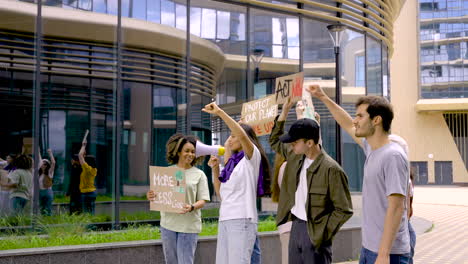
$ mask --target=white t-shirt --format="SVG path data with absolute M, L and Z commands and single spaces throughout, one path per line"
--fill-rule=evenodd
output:
M 307 158 L 305 158 L 300 174 L 300 178 L 298 186 L 295 195 L 295 204 L 291 210 L 291 213 L 295 215 L 298 218 L 302 220 L 307 221 L 307 216 L 305 206 L 306 206 L 308 190 L 307 185 L 307 170 L 314 160 Z
M 258 149 L 254 145 L 253 153 L 251 159 L 248 159 L 247 155 L 244 156 L 234 169 L 228 181 L 221 183 L 220 190 L 221 200 L 219 221 L 222 221 L 236 219 L 250 218 L 253 223 L 257 223 L 258 214 L 257 216 L 256 198 L 257 188 L 261 159 L 261 155 Z

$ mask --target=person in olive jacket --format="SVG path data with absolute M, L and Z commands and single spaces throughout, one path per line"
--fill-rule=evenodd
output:
M 281 186 L 276 223 L 280 225 L 289 221 L 293 221 L 290 237 L 289 248 L 289 263 L 332 263 L 332 242 L 333 238 L 340 228 L 353 214 L 347 176 L 339 164 L 328 155 L 321 147 L 319 143 L 319 126 L 317 122 L 311 119 L 299 119 L 293 123 L 288 133 L 283 135 L 284 125 L 289 111 L 293 105 L 290 99 L 284 104 L 281 115 L 277 118 L 270 137 L 270 144 L 273 150 L 284 157 L 287 162 Z

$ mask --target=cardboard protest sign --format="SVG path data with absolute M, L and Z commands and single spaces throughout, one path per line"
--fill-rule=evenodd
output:
M 150 185 L 150 189 L 154 191 L 156 195 L 156 198 L 150 202 L 150 210 L 156 211 L 173 212 L 179 213 L 186 203 L 186 184 L 184 171 L 182 169 L 175 167 L 166 167 L 150 166 L 149 171 Z
M 307 118 L 315 120 L 315 111 L 314 106 L 312 101 L 312 97 L 310 93 L 305 90 L 305 86 L 303 90 L 302 102 L 305 109 L 303 114 L 305 119 L 306 118 Z
M 303 71 L 299 73 L 290 75 L 278 78 L 276 78 L 275 91 L 276 104 L 283 104 L 287 98 L 291 96 L 292 102 L 296 102 L 302 99 L 303 89 L 303 84 L 304 76 Z
M 278 107 L 275 101 L 275 95 L 271 95 L 260 99 L 249 102 L 243 104 L 241 116 L 244 123 L 251 125 L 255 132 L 257 136 L 266 135 L 271 133 L 272 128 L 274 124 L 274 120 L 276 116 L 278 111 Z

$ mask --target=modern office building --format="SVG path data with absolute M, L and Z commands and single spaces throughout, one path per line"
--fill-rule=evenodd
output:
M 393 51 L 394 35 L 393 24 L 404 1 L 360 0 L 316 0 L 303 2 L 280 1 L 144 0 L 46 0 L 39 4 L 35 1 L 0 0 L 0 107 L 3 117 L 0 133 L 1 140 L 0 157 L 25 149 L 34 152 L 32 145 L 38 146 L 44 157 L 46 148 L 51 148 L 58 162 L 53 187 L 56 196 L 65 195 L 70 184 L 70 158 L 77 153 L 86 130 L 90 129 L 88 152 L 96 156 L 98 171 L 96 182 L 99 195 L 109 195 L 113 209 L 120 208 L 121 196 L 144 195 L 148 187 L 148 165 L 165 166 L 165 142 L 174 132 L 193 133 L 206 143 L 216 142 L 222 144 L 227 137 L 227 128 L 220 122 L 199 110 L 214 99 L 232 116 L 239 118 L 242 103 L 274 92 L 275 78 L 303 71 L 306 84 L 319 83 L 333 98 L 335 93 L 335 58 L 333 42 L 327 29 L 328 25 L 338 23 L 347 26 L 340 43 L 340 78 L 342 86 L 342 103 L 353 115 L 355 99 L 366 94 L 390 96 L 389 60 Z M 360 192 L 364 154 L 349 136 L 343 133 L 343 164 L 349 176 L 352 190 Z M 329 154 L 335 157 L 335 122 L 322 104 L 316 101 L 316 108 L 321 116 L 323 146 Z M 262 60 L 255 65 L 255 50 L 264 52 Z M 266 136 L 260 138 L 272 159 Z M 291 122 L 296 118 L 291 111 Z
M 417 184 L 468 184 L 468 83 L 466 34 L 468 7 L 468 2 L 456 0 L 421 0 L 414 3 L 407 2 L 399 17 L 399 23 L 395 23 L 395 51 L 401 58 L 392 58 L 392 76 L 400 76 L 396 79 L 392 79 L 392 101 L 397 112 L 394 128 L 394 132 L 406 138 L 410 146 L 410 158 Z M 419 53 L 419 58 L 413 55 Z

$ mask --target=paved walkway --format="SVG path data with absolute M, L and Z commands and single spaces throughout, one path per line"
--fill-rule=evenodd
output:
M 414 263 L 419 264 L 468 264 L 468 187 L 446 186 L 417 186 L 415 189 L 415 196 L 413 205 L 414 211 L 415 221 L 412 221 L 418 234 L 415 254 Z M 421 221 L 421 218 L 433 222 L 433 229 L 427 230 L 427 221 Z M 354 261 L 352 262 L 344 262 L 340 264 L 354 264 L 359 262 Z

